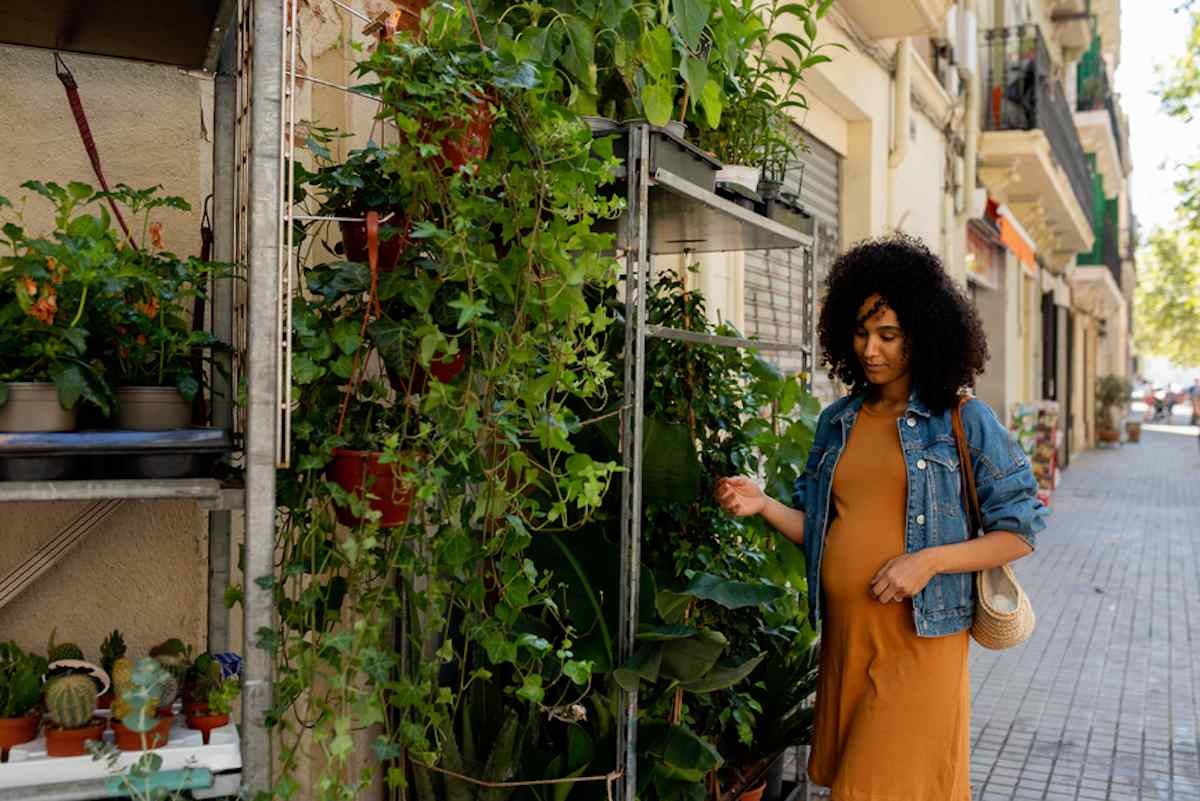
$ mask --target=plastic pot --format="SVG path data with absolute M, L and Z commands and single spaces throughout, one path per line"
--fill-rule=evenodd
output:
M 389 220 L 380 224 L 381 229 L 387 226 L 401 229 L 384 241 L 381 236 L 378 248 L 378 270 L 383 273 L 394 270 L 401 256 L 411 244 L 411 221 L 401 209 L 377 210 L 381 219 L 391 214 Z M 354 210 L 345 209 L 337 211 L 337 216 L 360 218 L 353 222 L 343 220 L 339 222 L 345 256 L 348 261 L 368 263 L 368 247 L 367 226 L 364 218 L 369 210 Z
M 209 744 L 211 732 L 214 729 L 228 724 L 230 718 L 228 714 L 212 715 L 214 714 L 195 714 L 188 715 L 186 721 L 189 728 L 201 731 L 204 745 Z
M 742 793 L 739 797 L 739 801 L 761 801 L 766 787 L 766 782 L 764 781 L 753 788 Z
M 147 386 L 120 387 L 117 391 L 117 411 L 115 420 L 117 428 L 126 430 L 157 431 L 191 427 L 192 405 L 175 387 Z
M 94 718 L 90 724 L 81 728 L 65 729 L 48 724 L 45 731 L 47 754 L 52 757 L 62 757 L 81 756 L 87 753 L 85 746 L 87 740 L 100 740 L 106 724 L 102 720 Z
M 67 410 L 62 408 L 55 385 L 49 382 L 8 382 L 8 401 L 0 407 L 0 432 L 58 432 L 75 430 L 77 422 L 77 408 Z
M 716 172 L 716 183 L 722 183 L 733 184 L 744 188 L 752 192 L 756 192 L 758 187 L 761 175 L 761 168 L 753 165 L 726 165 Z
M 0 762 L 7 762 L 10 749 L 14 746 L 33 740 L 37 734 L 39 719 L 36 714 L 28 714 L 23 716 L 12 718 L 0 718 Z
M 489 150 L 494 117 L 489 101 L 485 99 L 478 102 L 469 113 L 466 126 L 460 132 L 448 135 L 441 142 L 442 155 L 431 162 L 434 169 L 456 171 L 469 163 L 485 158 Z M 426 121 L 425 126 L 442 128 L 445 123 L 441 121 Z
M 327 476 L 350 494 L 362 495 L 368 492 L 376 497 L 369 501 L 369 508 L 380 513 L 379 525 L 383 528 L 400 526 L 408 521 L 411 510 L 413 491 L 411 484 L 397 477 L 397 472 L 410 472 L 408 468 L 395 463 L 380 464 L 381 451 L 362 451 L 338 448 L 333 451 L 333 460 L 327 469 Z M 337 519 L 341 524 L 352 527 L 359 525 L 364 521 L 345 507 L 338 504 L 336 508 Z
M 118 720 L 114 719 L 111 724 L 117 748 L 124 751 L 138 751 L 143 750 L 142 739 L 144 735 L 147 748 L 152 749 L 159 747 L 167 743 L 169 739 L 169 733 L 174 721 L 174 715 L 161 716 L 157 723 L 151 730 L 144 732 L 138 732 L 128 728 Z

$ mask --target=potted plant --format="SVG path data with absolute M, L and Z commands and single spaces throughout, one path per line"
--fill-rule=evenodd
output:
M 117 748 L 123 751 L 135 751 L 156 748 L 167 743 L 175 716 L 163 710 L 162 699 L 175 692 L 176 680 L 156 659 L 150 657 L 142 658 L 135 664 L 127 657 L 122 657 L 115 662 L 113 679 L 117 694 L 112 706 L 113 716 L 112 727 Z
M 193 698 L 202 700 L 194 700 L 191 712 L 186 714 L 186 721 L 189 728 L 201 730 L 204 744 L 208 744 L 212 730 L 228 724 L 233 703 L 240 693 L 240 682 L 236 676 L 223 677 L 220 664 L 210 658 L 204 662 L 204 666 L 193 688 Z
M 36 236 L 25 228 L 23 219 L 8 200 L 0 196 L 0 210 L 10 210 L 11 219 L 0 228 L 0 245 L 6 246 L 7 254 L 0 256 L 0 431 L 67 431 L 75 429 L 78 405 L 82 400 L 108 414 L 113 399 L 102 368 L 89 349 L 94 298 L 122 282 L 113 270 L 120 244 L 110 231 L 108 211 L 100 206 L 95 214 L 88 213 L 99 196 L 90 186 L 72 181 L 66 188 L 52 182 L 28 181 L 21 185 L 49 200 L 55 207 L 55 229 L 47 236 Z
M 1124 410 L 1132 395 L 1132 387 L 1128 379 L 1115 375 L 1106 375 L 1097 380 L 1095 395 L 1097 418 L 1097 439 L 1102 442 L 1120 442 L 1120 431 L 1114 422 L 1114 409 L 1119 410 L 1120 416 L 1124 418 Z
M 47 712 L 46 739 L 47 752 L 50 757 L 80 756 L 87 752 L 83 744 L 89 740 L 99 740 L 105 727 L 105 722 L 94 716 L 98 691 L 92 677 L 83 673 L 70 673 L 49 679 L 45 689 L 45 704 Z
M 39 720 L 36 709 L 41 700 L 41 680 L 46 668 L 46 660 L 38 656 L 24 652 L 12 641 L 0 644 L 0 762 L 7 762 L 10 749 L 14 746 L 34 739 L 37 733 Z
M 368 246 L 365 218 L 369 211 L 376 211 L 383 220 L 380 231 L 379 268 L 381 272 L 391 271 L 411 242 L 408 208 L 411 192 L 401 174 L 389 168 L 386 152 L 371 140 L 364 148 L 351 150 L 343 160 L 336 161 L 331 148 L 336 137 L 334 131 L 309 125 L 306 145 L 313 158 L 316 169 L 311 172 L 299 163 L 295 164 L 296 202 L 312 197 L 317 203 L 316 213 L 344 218 L 338 222 L 341 235 L 341 254 L 350 262 L 366 263 Z
M 125 656 L 127 649 L 122 633 L 118 630 L 114 630 L 105 638 L 100 647 L 100 666 L 111 679 L 113 672 L 113 667 L 117 660 Z M 98 699 L 98 707 L 105 710 L 111 706 L 113 692 L 111 686 L 107 691 L 102 693 Z

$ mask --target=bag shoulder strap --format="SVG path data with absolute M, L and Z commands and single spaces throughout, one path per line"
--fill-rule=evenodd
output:
M 960 472 L 962 477 L 963 497 L 963 505 L 968 515 L 969 526 L 972 536 L 976 535 L 982 527 L 982 517 L 978 499 L 972 459 L 969 445 L 962 420 L 962 408 L 970 398 L 964 395 L 957 406 L 952 409 L 952 425 L 960 461 Z

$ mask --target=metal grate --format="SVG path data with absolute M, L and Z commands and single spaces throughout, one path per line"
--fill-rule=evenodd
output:
M 237 46 L 234 205 L 235 213 L 233 253 L 239 280 L 233 281 L 232 334 L 234 349 L 231 376 L 232 392 L 239 394 L 246 374 L 246 349 L 248 342 L 248 284 L 246 267 L 249 261 L 250 177 L 250 165 L 253 137 L 251 130 L 252 84 L 252 58 L 254 37 L 253 2 L 239 2 L 237 17 Z M 244 433 L 246 429 L 246 404 L 239 404 L 233 422 L 235 432 Z

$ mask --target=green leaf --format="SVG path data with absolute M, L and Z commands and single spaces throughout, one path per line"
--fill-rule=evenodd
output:
M 711 0 L 673 0 L 672 4 L 673 14 L 673 19 L 676 29 L 686 45 L 693 53 L 699 50 L 703 31 L 708 22 L 712 9 Z
M 724 579 L 707 573 L 695 573 L 688 585 L 680 592 L 702 599 L 712 601 L 728 609 L 735 609 L 761 605 L 772 601 L 786 594 L 786 590 L 777 586 Z
M 669 77 L 674 67 L 673 48 L 669 31 L 661 27 L 656 27 L 646 30 L 641 39 L 640 47 L 643 57 L 643 66 L 650 77 L 657 81 Z
M 9 387 L 7 382 L 0 382 L 0 407 L 7 403 L 9 395 Z
M 447 305 L 452 308 L 459 309 L 460 313 L 456 324 L 460 329 L 472 320 L 490 314 L 491 310 L 484 299 L 472 300 L 468 293 L 462 292 L 456 300 L 450 301 Z
M 613 671 L 614 680 L 625 690 L 631 692 L 637 690 L 639 678 L 652 683 L 658 679 L 661 668 L 664 649 L 662 645 L 655 644 L 639 647 L 623 666 Z
M 673 107 L 673 96 L 674 86 L 669 80 L 663 80 L 658 82 L 645 84 L 641 91 L 641 96 L 645 117 L 653 126 L 665 126 L 670 120 Z
M 726 637 L 718 631 L 711 629 L 701 629 L 696 636 L 686 639 L 669 641 L 663 644 L 662 674 L 682 682 L 694 681 L 705 675 L 714 665 L 728 644 Z
M 562 62 L 568 71 L 585 90 L 589 94 L 596 94 L 596 67 L 594 53 L 594 31 L 588 22 L 576 16 L 564 15 L 562 19 L 567 40 L 567 45 L 561 57 Z
M 353 354 L 358 350 L 362 342 L 359 333 L 361 329 L 361 323 L 353 320 L 343 319 L 335 323 L 332 334 L 333 341 L 344 354 Z
M 723 764 L 722 758 L 714 746 L 684 726 L 672 726 L 668 732 L 664 743 L 662 768 L 669 777 L 680 781 L 691 782 L 702 782 L 706 774 Z
M 522 686 L 516 692 L 516 696 L 532 704 L 540 704 L 544 699 L 545 694 L 542 685 L 542 678 L 540 674 L 530 674 L 525 676 Z
M 635 638 L 645 641 L 665 641 L 683 639 L 696 636 L 700 630 L 693 626 L 681 624 L 669 624 L 667 625 L 643 625 L 639 629 Z
M 689 87 L 690 106 L 694 109 L 702 98 L 702 94 L 709 81 L 708 68 L 706 62 L 693 56 L 689 56 L 680 63 L 680 73 Z
M 708 693 L 731 687 L 745 679 L 766 657 L 767 653 L 762 653 L 740 665 L 730 668 L 715 668 L 702 677 L 694 681 L 682 683 L 683 688 L 688 691 L 696 693 Z
M 563 667 L 563 674 L 567 676 L 574 684 L 581 686 L 586 686 L 591 678 L 592 672 L 592 663 L 588 661 L 568 660 Z
M 724 107 L 724 99 L 720 83 L 710 78 L 704 85 L 700 98 L 700 104 L 705 116 L 705 120 L 710 128 L 717 128 L 720 123 Z
M 75 406 L 86 387 L 86 380 L 80 367 L 73 364 L 67 366 L 52 377 L 55 384 L 60 405 L 64 409 L 69 410 Z
M 701 466 L 695 446 L 686 423 L 667 423 L 651 418 L 645 418 L 643 449 L 643 491 L 647 500 L 670 500 L 688 504 L 696 499 L 700 490 Z

